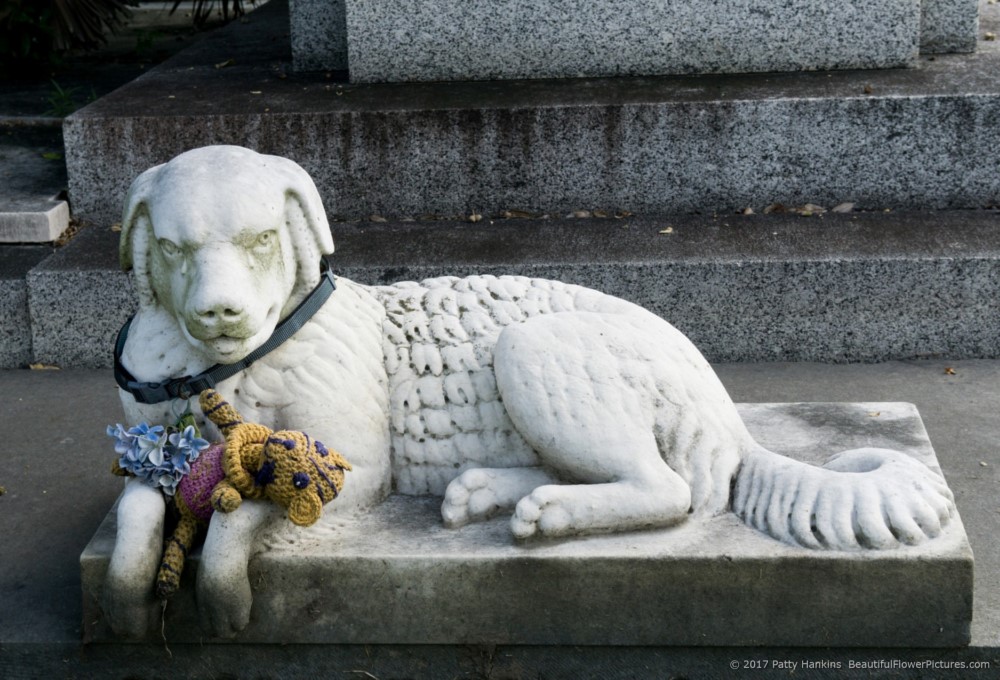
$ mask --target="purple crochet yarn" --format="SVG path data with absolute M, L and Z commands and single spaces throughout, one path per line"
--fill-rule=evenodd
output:
M 183 499 L 184 503 L 199 521 L 208 522 L 214 511 L 211 504 L 211 495 L 215 486 L 226 477 L 223 468 L 223 455 L 225 448 L 225 444 L 219 443 L 212 445 L 200 454 L 197 460 L 191 464 L 191 471 L 181 479 L 177 486 L 176 495 Z

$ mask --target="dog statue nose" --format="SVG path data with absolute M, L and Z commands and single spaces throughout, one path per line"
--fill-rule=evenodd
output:
M 245 307 L 230 299 L 222 298 L 212 302 L 206 301 L 201 304 L 192 305 L 195 326 L 210 334 L 221 332 L 225 333 L 229 330 L 241 324 L 246 318 Z
M 196 310 L 196 313 L 202 322 L 211 323 L 231 323 L 240 320 L 244 314 L 243 310 L 235 306 L 229 306 L 221 303 L 220 305 Z

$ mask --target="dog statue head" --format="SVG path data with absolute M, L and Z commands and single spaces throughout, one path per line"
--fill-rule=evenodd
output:
M 158 306 L 171 315 L 190 344 L 212 363 L 235 363 L 265 342 L 276 326 L 320 281 L 319 258 L 333 252 L 334 246 L 320 196 L 308 173 L 293 161 L 234 146 L 212 146 L 191 150 L 143 173 L 132 184 L 125 202 L 119 256 L 124 269 L 134 268 L 140 308 Z

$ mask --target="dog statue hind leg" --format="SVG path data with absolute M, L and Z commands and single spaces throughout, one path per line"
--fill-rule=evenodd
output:
M 447 521 L 464 515 L 455 505 L 474 503 L 475 494 L 511 501 L 513 488 L 523 491 L 512 520 L 512 532 L 520 539 L 535 535 L 558 536 L 671 525 L 684 520 L 694 505 L 720 512 L 726 508 L 730 481 L 738 464 L 743 427 L 729 398 L 700 354 L 675 329 L 650 313 L 612 314 L 574 312 L 543 316 L 504 329 L 497 343 L 494 364 L 498 388 L 511 420 L 559 482 L 534 469 L 469 470 L 449 486 L 443 511 Z M 705 410 L 729 423 L 721 432 L 698 427 Z M 692 466 L 686 454 L 694 448 L 705 454 Z M 472 506 L 464 513 L 472 520 L 483 513 Z M 682 447 L 666 447 L 661 440 L 670 437 Z M 472 489 L 477 479 L 484 488 Z

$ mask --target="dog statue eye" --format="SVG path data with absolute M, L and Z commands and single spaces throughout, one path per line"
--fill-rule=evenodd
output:
M 258 236 L 254 245 L 260 249 L 269 249 L 274 243 L 276 235 L 276 231 L 270 230 L 262 233 Z
M 293 486 L 297 489 L 304 489 L 309 485 L 310 481 L 309 474 L 301 472 L 296 472 L 293 476 Z
M 157 240 L 157 242 L 163 254 L 169 257 L 174 257 L 180 254 L 180 248 L 170 240 L 163 238 Z

